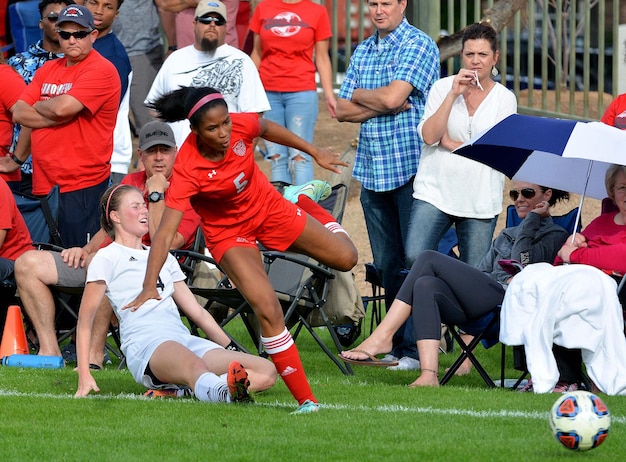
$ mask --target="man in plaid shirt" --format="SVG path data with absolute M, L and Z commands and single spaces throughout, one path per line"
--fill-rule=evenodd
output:
M 401 272 L 405 265 L 405 240 L 409 226 L 412 203 L 412 181 L 419 163 L 422 142 L 417 132 L 417 126 L 423 114 L 428 92 L 439 76 L 439 51 L 434 41 L 420 30 L 410 25 L 404 16 L 407 0 L 368 0 L 369 14 L 376 32 L 356 48 L 340 90 L 336 111 L 338 121 L 361 123 L 353 176 L 362 183 L 361 200 L 375 265 L 385 290 L 386 307 L 390 307 L 404 278 Z

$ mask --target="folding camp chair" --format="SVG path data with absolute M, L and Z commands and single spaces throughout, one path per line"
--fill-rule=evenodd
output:
M 277 252 L 260 249 L 267 273 L 279 299 L 285 316 L 285 324 L 294 331 L 292 335 L 295 341 L 303 328 L 309 332 L 319 346 L 344 374 L 353 374 L 351 367 L 339 360 L 337 355 L 343 348 L 335 330 L 336 324 L 326 311 L 326 304 L 330 283 L 335 277 L 332 271 L 310 258 L 302 255 L 286 252 Z M 259 354 L 263 354 L 255 314 L 246 300 L 236 289 L 231 287 L 226 276 L 215 288 L 201 288 L 189 286 L 193 293 L 208 300 L 205 309 L 210 309 L 212 304 L 218 303 L 231 307 L 231 312 L 220 324 L 226 328 L 237 315 L 241 318 Z M 334 186 L 331 196 L 319 204 L 330 211 L 337 220 L 341 219 L 347 198 L 347 189 L 344 184 Z M 187 251 L 174 251 L 173 255 L 197 259 L 216 266 L 216 262 L 209 257 Z M 337 351 L 333 353 L 314 329 L 318 326 L 325 326 Z
M 40 15 L 38 7 L 39 0 L 30 0 L 28 1 L 20 1 L 9 5 L 8 9 L 9 25 L 14 47 L 14 53 L 20 53 L 26 51 L 29 46 L 42 38 L 42 32 L 39 27 Z
M 470 334 L 474 337 L 468 345 L 463 340 L 457 326 L 448 325 L 448 330 L 459 346 L 461 351 L 459 356 L 440 381 L 440 385 L 446 384 L 458 369 L 465 359 L 469 359 L 489 387 L 494 387 L 495 383 L 487 373 L 474 354 L 475 347 L 481 342 L 487 349 L 499 342 L 499 327 L 500 305 L 493 309 L 490 316 L 480 324 L 470 323 L 463 326 L 463 332 Z M 570 232 L 574 231 L 578 208 L 574 208 L 564 215 L 552 217 L 554 222 Z M 506 227 L 518 226 L 522 220 L 517 214 L 514 206 L 510 204 L 507 208 L 507 214 Z M 506 345 L 502 344 L 501 358 L 500 385 L 504 388 L 505 380 Z M 522 371 L 521 375 L 511 388 L 516 389 L 527 376 L 527 371 Z M 575 229 L 579 230 L 581 226 L 580 221 Z
M 59 187 L 55 185 L 47 196 L 35 196 L 26 193 L 14 192 L 13 195 L 17 205 L 25 221 L 32 239 L 33 243 L 40 243 L 53 244 L 63 248 L 63 244 L 57 226 L 59 195 Z
M 57 341 L 60 345 L 70 338 L 76 331 L 76 325 L 78 318 L 77 308 L 83 295 L 84 286 L 76 287 L 70 287 L 58 285 L 49 286 L 55 303 L 56 311 L 55 323 L 57 336 Z M 114 341 L 115 347 L 108 342 L 105 343 L 105 349 L 119 360 L 119 369 L 125 368 L 125 358 L 121 351 L 121 343 L 118 326 L 110 324 L 109 329 L 108 336 Z M 38 243 L 36 246 L 38 250 L 44 250 L 60 252 L 63 248 L 52 244 L 42 243 Z

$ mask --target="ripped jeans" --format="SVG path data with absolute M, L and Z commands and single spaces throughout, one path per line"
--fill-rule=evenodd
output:
M 277 92 L 267 91 L 266 93 L 272 109 L 264 114 L 264 118 L 285 127 L 308 142 L 312 142 L 318 113 L 318 96 L 316 91 L 288 92 Z M 309 155 L 298 150 L 265 140 L 266 151 L 265 158 L 271 162 L 272 181 L 280 181 L 291 184 L 302 184 L 314 178 L 312 160 Z

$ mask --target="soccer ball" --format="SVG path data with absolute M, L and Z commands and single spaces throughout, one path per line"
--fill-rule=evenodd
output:
M 584 451 L 595 448 L 604 442 L 608 435 L 610 424 L 610 412 L 605 403 L 595 394 L 585 391 L 575 391 L 566 393 L 559 397 L 552 407 L 549 418 L 551 429 L 555 437 L 562 445 L 571 450 Z

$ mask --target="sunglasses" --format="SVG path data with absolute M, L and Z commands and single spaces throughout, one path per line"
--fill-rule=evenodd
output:
M 60 31 L 59 29 L 58 33 L 60 38 L 64 40 L 68 40 L 72 37 L 73 37 L 77 40 L 81 40 L 85 38 L 90 35 L 92 31 L 80 31 L 74 32 Z
M 212 17 L 198 17 L 200 18 L 196 18 L 196 21 L 206 25 L 213 23 L 217 26 L 222 26 L 226 24 L 226 20 L 222 18 Z
M 510 190 L 509 195 L 512 201 L 516 201 L 521 193 L 521 194 L 524 198 L 529 199 L 533 198 L 536 194 L 535 190 L 531 188 L 524 188 L 519 191 L 515 190 Z
M 47 20 L 51 23 L 56 23 L 58 19 L 59 15 L 58 13 L 54 12 L 50 12 L 46 17 Z

